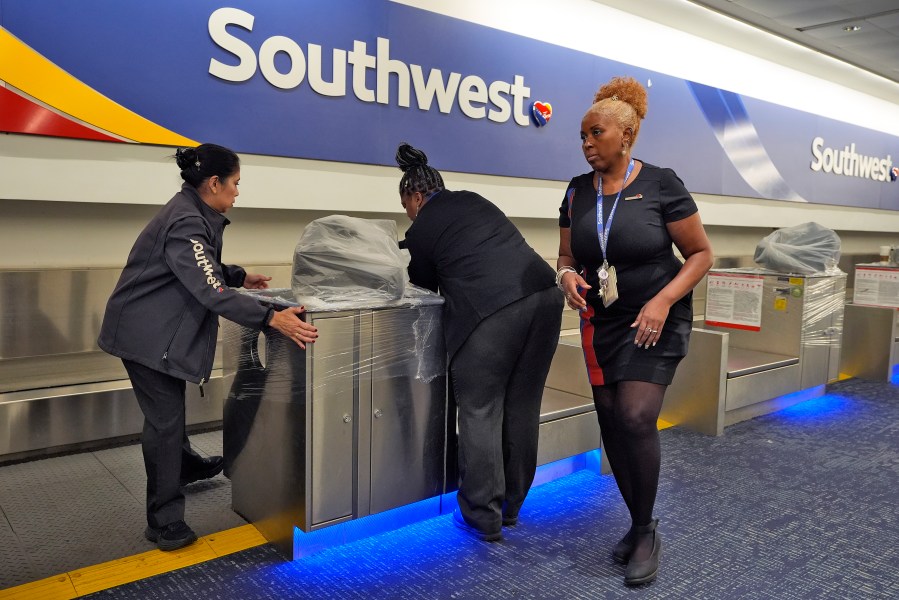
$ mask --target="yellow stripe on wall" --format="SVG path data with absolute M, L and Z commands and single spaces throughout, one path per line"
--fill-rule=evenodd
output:
M 33 97 L 65 113 L 106 131 L 135 142 L 176 146 L 195 146 L 197 142 L 162 127 L 127 109 L 96 91 L 63 70 L 22 42 L 4 28 L 0 27 L 0 78 Z

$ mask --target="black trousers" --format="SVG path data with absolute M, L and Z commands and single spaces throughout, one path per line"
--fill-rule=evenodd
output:
M 560 334 L 563 299 L 559 289 L 549 288 L 524 298 L 498 311 L 480 323 L 453 358 L 450 368 L 451 382 L 458 410 L 460 488 L 457 496 L 460 510 L 468 523 L 487 533 L 500 531 L 502 516 L 517 516 L 535 476 L 540 410 L 544 386 Z
M 144 461 L 147 477 L 147 521 L 149 526 L 159 528 L 184 518 L 185 500 L 180 484 L 182 470 L 186 473 L 195 472 L 201 468 L 202 457 L 191 448 L 185 427 L 185 381 L 128 360 L 123 360 L 140 407 L 145 418 L 141 439 Z

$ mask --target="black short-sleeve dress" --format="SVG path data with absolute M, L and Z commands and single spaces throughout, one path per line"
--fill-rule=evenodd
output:
M 593 184 L 594 172 L 578 176 L 570 182 L 560 209 L 559 226 L 571 229 L 571 251 L 583 270 L 582 275 L 592 289 L 580 292 L 587 300 L 587 309 L 581 312 L 581 339 L 591 385 L 605 385 L 624 380 L 643 381 L 666 385 L 670 384 L 678 363 L 686 354 L 692 323 L 692 292 L 672 306 L 657 344 L 646 349 L 635 345 L 636 328 L 630 328 L 641 308 L 676 276 L 683 264 L 675 255 L 666 224 L 683 219 L 697 212 L 696 204 L 674 171 L 644 163 L 636 178 L 622 190 L 607 241 L 608 261 L 617 271 L 619 299 L 606 308 L 597 294 L 599 288 L 597 271 L 604 261 L 597 229 L 597 192 Z M 603 221 L 606 225 L 617 194 L 603 196 Z

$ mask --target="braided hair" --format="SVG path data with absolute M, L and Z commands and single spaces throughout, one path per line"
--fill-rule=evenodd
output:
M 197 189 L 207 179 L 213 176 L 217 176 L 223 181 L 238 171 L 240 164 L 239 157 L 230 149 L 214 144 L 203 144 L 194 148 L 177 148 L 174 158 L 181 171 L 180 176 L 185 181 Z
M 425 194 L 444 190 L 444 183 L 442 177 L 438 171 L 432 167 L 428 166 L 428 160 L 426 154 L 403 141 L 398 148 L 396 154 L 396 162 L 404 174 L 399 183 L 399 191 L 401 195 L 410 194 L 418 192 Z

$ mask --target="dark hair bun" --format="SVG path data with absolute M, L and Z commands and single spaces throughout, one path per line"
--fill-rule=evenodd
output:
M 238 172 L 240 165 L 239 157 L 230 149 L 214 144 L 206 143 L 193 148 L 178 148 L 173 157 L 181 171 L 181 178 L 186 182 L 196 188 L 204 181 L 212 176 L 216 176 L 223 180 Z
M 188 170 L 192 168 L 197 168 L 198 156 L 197 150 L 194 148 L 180 148 L 176 150 L 175 157 L 177 166 L 182 170 Z
M 424 152 L 413 147 L 409 144 L 404 142 L 398 148 L 396 154 L 396 161 L 400 169 L 404 172 L 412 168 L 426 166 L 428 162 L 427 156 Z

